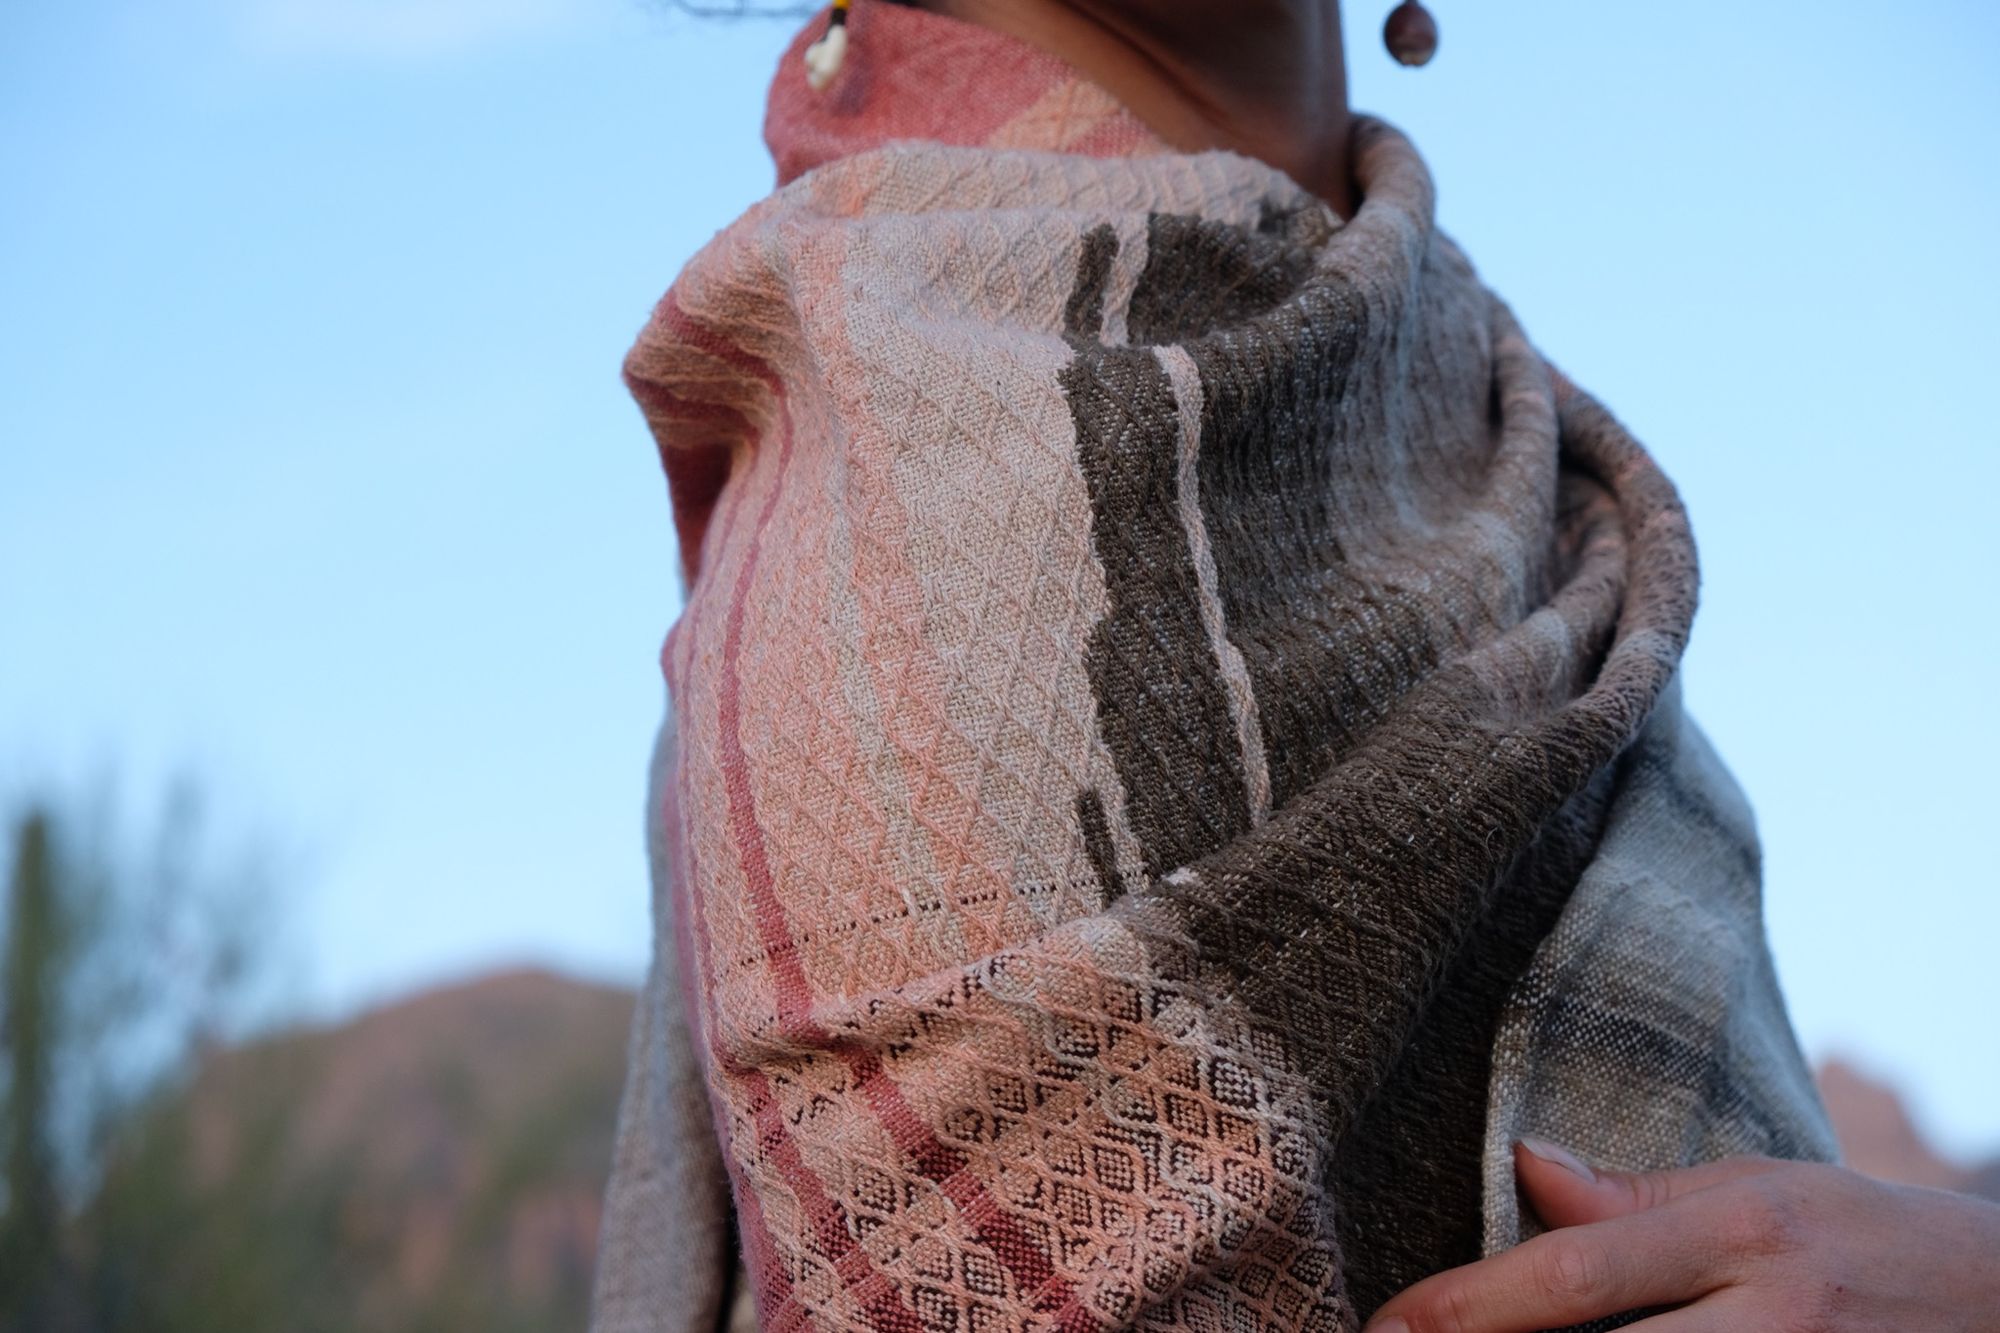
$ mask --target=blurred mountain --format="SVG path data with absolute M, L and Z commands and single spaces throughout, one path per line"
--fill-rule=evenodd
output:
M 1871 1078 L 1844 1061 L 1832 1058 L 1821 1064 L 1815 1073 L 1847 1165 L 1870 1176 L 1899 1183 L 1962 1191 L 2000 1202 L 2000 1159 L 1970 1168 L 1942 1157 L 1924 1140 L 1899 1094 L 1890 1085 Z
M 534 971 L 516 970 L 422 993 L 334 1026 L 293 1031 L 208 1055 L 187 1087 L 157 1113 L 161 1129 L 111 1169 L 105 1195 L 126 1217 L 123 1250 L 148 1257 L 140 1276 L 153 1314 L 126 1322 L 133 1327 L 261 1327 L 268 1292 L 284 1292 L 288 1329 L 536 1332 L 584 1327 L 633 999 L 630 993 Z M 166 1232 L 146 1221 L 167 1198 L 181 1220 Z

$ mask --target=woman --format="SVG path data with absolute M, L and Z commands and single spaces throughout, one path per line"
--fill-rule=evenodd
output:
M 1695 553 L 1673 488 L 1612 417 L 1550 369 L 1432 221 L 1430 178 L 1407 140 L 1346 110 L 1339 17 L 1331 0 L 935 0 L 930 11 L 869 2 L 801 34 L 774 81 L 767 127 L 781 186 L 689 264 L 631 354 L 627 376 L 663 449 L 690 584 L 687 609 L 664 649 L 676 727 L 655 764 L 656 965 L 637 1027 L 600 1279 L 599 1328 L 712 1327 L 726 1306 L 732 1208 L 762 1327 L 1535 1330 L 1602 1320 L 1667 1329 L 2000 1327 L 2000 1219 L 1972 1201 L 1878 1186 L 1842 1172 L 1774 984 L 1759 918 L 1756 845 L 1742 797 L 1679 707 L 1674 677 L 1695 604 Z M 1402 54 L 1422 55 L 1422 17 L 1395 20 Z

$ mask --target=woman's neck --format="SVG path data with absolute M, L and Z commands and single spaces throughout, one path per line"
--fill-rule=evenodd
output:
M 1165 141 L 1185 151 L 1224 148 L 1255 157 L 1285 172 L 1347 218 L 1357 204 L 1347 161 L 1349 126 L 1343 49 L 1337 0 L 1233 0 L 1229 3 L 1148 3 L 1143 0 L 917 0 L 923 7 L 1019 37 L 1059 56 L 1106 89 Z

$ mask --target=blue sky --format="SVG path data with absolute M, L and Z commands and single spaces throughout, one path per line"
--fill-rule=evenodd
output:
M 644 759 L 662 702 L 655 653 L 679 603 L 667 506 L 650 444 L 616 377 L 622 351 L 683 260 L 771 183 L 758 132 L 765 81 L 789 24 L 704 24 L 639 0 L 76 0 L 0 10 L 0 788 L 114 773 L 138 797 L 180 771 L 203 779 L 231 829 L 287 847 L 290 986 L 309 1010 L 335 1013 L 441 977 L 526 960 L 632 981 L 648 947 L 639 812 Z M 1442 218 L 1556 361 L 1615 407 L 1676 475 L 1694 513 L 1706 577 L 1687 694 L 1761 812 L 1774 949 L 1808 1048 L 1851 1053 L 1912 1091 L 1927 1126 L 1958 1150 L 2000 1150 L 2000 861 L 1994 857 L 2000 435 L 1991 398 L 2000 351 L 2000 12 L 1980 3 L 1436 3 L 1444 47 L 1426 71 L 1393 69 L 1373 36 L 1381 8 L 1348 3 L 1354 101 L 1411 131 L 1439 177 Z

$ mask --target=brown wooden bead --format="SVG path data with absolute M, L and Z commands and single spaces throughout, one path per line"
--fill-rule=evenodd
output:
M 1384 42 L 1393 58 L 1405 66 L 1422 66 L 1431 59 L 1438 46 L 1438 28 L 1435 20 L 1426 8 L 1415 0 L 1405 0 L 1388 15 L 1383 32 Z

